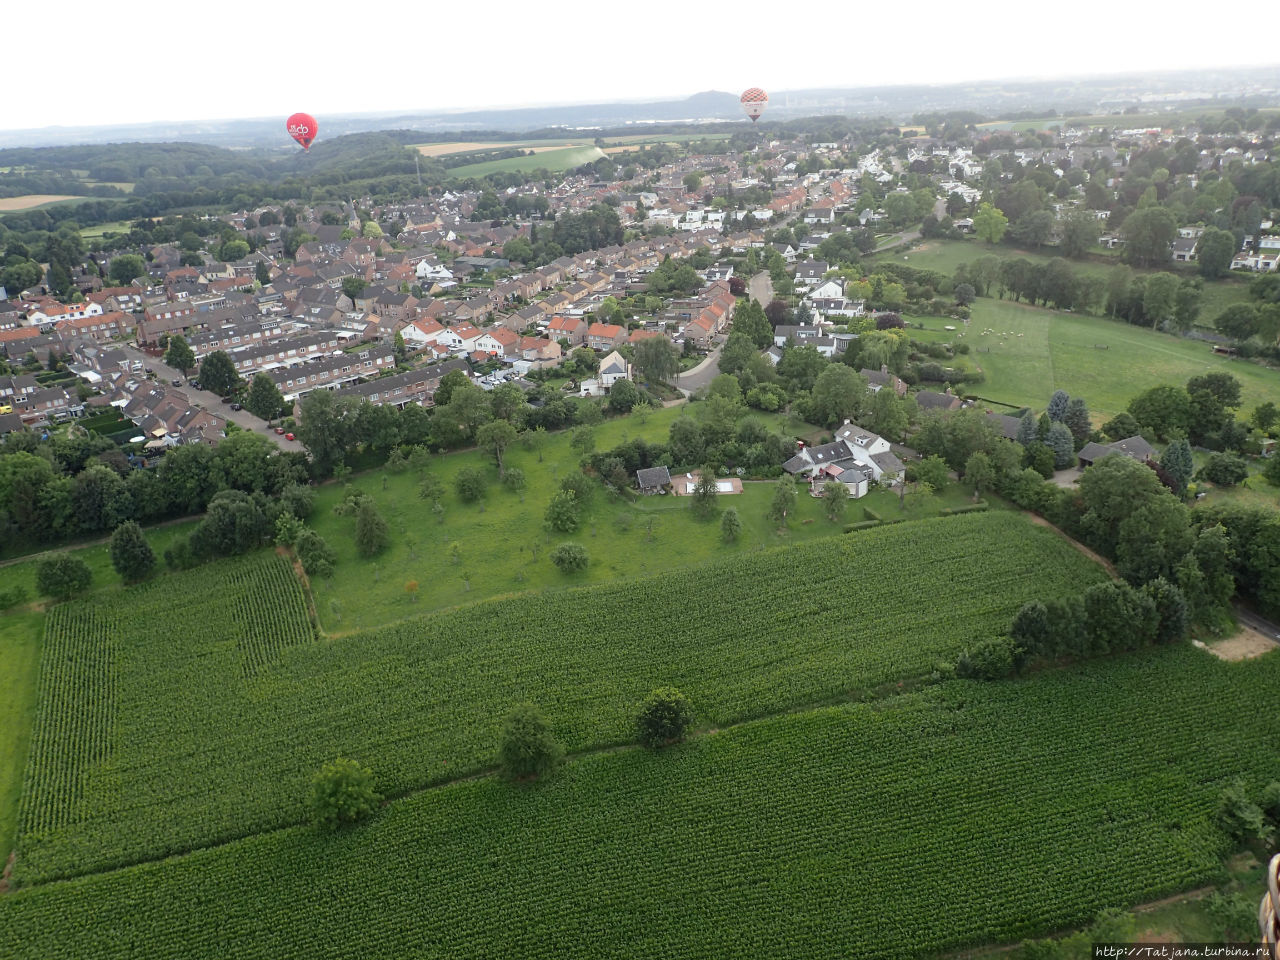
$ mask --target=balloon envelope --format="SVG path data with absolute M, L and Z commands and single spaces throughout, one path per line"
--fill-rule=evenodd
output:
M 299 112 L 290 116 L 286 122 L 287 130 L 290 136 L 298 142 L 304 149 L 308 149 L 318 133 L 318 126 L 314 117 L 306 113 Z
M 757 121 L 768 105 L 768 96 L 762 88 L 752 87 L 743 92 L 740 98 L 740 102 L 744 111 L 753 123 Z

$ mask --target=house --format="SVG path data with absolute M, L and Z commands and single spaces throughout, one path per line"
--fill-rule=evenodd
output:
M 589 325 L 587 321 L 581 317 L 559 315 L 561 316 L 553 316 L 548 324 L 546 332 L 547 336 L 554 340 L 565 339 L 571 348 L 584 345 L 587 339 Z
M 1280 264 L 1280 251 L 1270 250 L 1256 254 L 1244 253 L 1238 254 L 1232 260 L 1231 269 L 1242 269 L 1257 272 L 1275 272 Z
M 949 390 L 945 393 L 927 390 L 918 392 L 915 397 L 919 410 L 923 412 L 936 411 L 949 412 L 960 409 L 965 406 L 961 398 L 954 395 Z
M 619 380 L 627 380 L 631 379 L 630 363 L 615 350 L 607 355 L 601 362 L 598 375 L 601 384 L 606 390 L 610 388 Z
M 1197 237 L 1180 237 L 1174 240 L 1171 246 L 1172 259 L 1177 262 L 1189 262 L 1195 260 L 1198 241 Z
M 871 472 L 866 468 L 855 466 L 842 466 L 835 463 L 824 463 L 809 477 L 810 495 L 816 498 L 822 497 L 826 483 L 834 481 L 844 484 L 851 499 L 859 499 L 867 494 Z
M 996 429 L 999 434 L 1004 438 L 1011 441 L 1016 441 L 1022 421 L 1016 417 L 1004 414 L 988 412 L 986 418 Z
M 1127 456 L 1139 462 L 1146 462 L 1155 459 L 1156 451 L 1142 436 L 1136 435 L 1110 444 L 1088 443 L 1078 453 L 1079 466 L 1082 471 L 1110 454 L 1117 453 Z
M 671 482 L 668 468 L 663 466 L 644 468 L 637 471 L 637 484 L 641 494 L 650 495 L 661 493 Z
M 827 262 L 819 260 L 809 260 L 801 263 L 797 266 L 794 279 L 795 286 L 807 289 L 821 283 L 824 276 L 830 268 Z M 827 295 L 839 295 L 843 292 L 837 287 L 837 293 Z
M 900 397 L 905 397 L 908 389 L 907 384 L 897 376 L 889 373 L 887 365 L 882 365 L 879 371 L 874 371 L 864 367 L 859 372 L 868 382 L 870 388 L 873 394 L 886 387 L 891 389 Z
M 587 332 L 587 346 L 595 350 L 605 350 L 614 348 L 625 342 L 626 336 L 626 329 L 618 325 L 597 322 L 590 325 Z
M 399 331 L 405 344 L 409 349 L 418 350 L 423 348 L 432 343 L 436 342 L 446 329 L 442 324 L 432 319 L 419 319 L 411 322 Z
M 803 446 L 798 453 L 782 465 L 785 472 L 810 478 L 823 466 L 832 464 L 845 468 L 860 468 L 878 482 L 894 482 L 901 476 L 905 468 L 902 462 L 892 451 L 889 441 L 847 420 L 836 434 L 832 442 L 814 447 Z

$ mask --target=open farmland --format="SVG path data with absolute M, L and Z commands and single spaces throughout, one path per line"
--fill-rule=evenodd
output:
M 460 178 L 479 177 L 498 172 L 525 172 L 542 169 L 552 172 L 559 172 L 590 163 L 606 155 L 594 145 L 582 145 L 549 149 L 531 156 L 522 156 L 481 162 L 454 167 L 448 170 L 448 176 Z
M 869 705 L 847 705 L 757 721 L 656 754 L 635 749 L 574 759 L 554 780 L 521 790 L 486 777 L 394 801 L 372 823 L 336 836 L 298 827 L 177 858 L 0 897 L 0 924 L 14 958 L 235 957 L 628 957 L 807 958 L 932 956 L 975 944 L 1016 939 L 1090 921 L 1102 907 L 1130 905 L 1218 879 L 1226 844 L 1212 817 L 1219 792 L 1235 776 L 1276 777 L 1280 713 L 1256 709 L 1280 685 L 1280 654 L 1228 665 L 1187 646 L 1149 651 L 999 684 L 953 683 Z
M 1246 413 L 1265 400 L 1280 403 L 1280 371 L 1212 353 L 1212 345 L 1102 318 L 981 297 L 972 305 L 972 320 L 966 327 L 944 318 L 912 318 L 934 332 L 928 338 L 949 340 L 957 335 L 943 330 L 944 325 L 960 326 L 972 353 L 960 358 L 968 369 L 979 365 L 986 376 L 985 382 L 965 385 L 965 391 L 1015 406 L 1027 405 L 1041 409 L 1056 388 L 1085 398 L 1095 421 L 1099 423 L 1124 410 L 1134 395 L 1161 383 L 1181 385 L 1194 376 L 1215 371 L 1229 372 L 1242 383 L 1242 408 Z
M 511 148 L 517 147 L 526 150 L 532 150 L 535 154 L 572 147 L 584 146 L 580 141 L 561 140 L 559 141 L 511 141 L 489 142 L 453 142 L 418 144 L 413 146 L 422 156 L 435 157 L 464 153 Z
M 340 639 L 311 642 L 302 594 L 283 560 L 270 555 L 221 562 L 88 602 L 60 605 L 50 619 L 42 667 L 40 707 L 26 780 L 15 877 L 30 883 L 165 855 L 301 821 L 308 780 L 318 764 L 335 755 L 352 755 L 376 768 L 388 793 L 397 794 L 489 767 L 503 714 L 516 702 L 536 701 L 553 720 L 557 736 L 573 751 L 629 741 L 633 705 L 656 686 L 678 684 L 698 705 L 701 720 L 716 725 L 858 695 L 878 685 L 927 674 L 937 660 L 1003 631 L 1013 613 L 1029 598 L 1064 594 L 1105 577 L 1102 571 L 1059 537 L 1012 513 L 992 512 L 883 527 L 599 587 L 501 598 Z
M 20 798 L 23 772 L 35 711 L 36 687 L 44 622 L 43 614 L 32 611 L 10 611 L 0 615 L 0 858 L 4 858 L 12 847 Z
M 13 197 L 0 198 L 0 213 L 24 211 L 71 200 L 86 200 L 91 198 L 68 195 L 31 194 Z

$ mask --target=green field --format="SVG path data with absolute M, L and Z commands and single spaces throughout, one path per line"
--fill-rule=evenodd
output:
M 30 611 L 0 613 L 0 863 L 6 858 L 13 844 L 29 740 L 35 713 L 37 684 L 44 619 L 43 613 Z
M 452 168 L 446 172 L 450 178 L 479 177 L 498 172 L 525 172 L 542 169 L 552 172 L 559 172 L 592 162 L 606 155 L 594 145 L 583 145 L 543 151 L 533 155 L 486 161 Z
M 1242 383 L 1242 412 L 1268 400 L 1280 403 L 1280 372 L 1249 362 L 1214 354 L 1209 343 L 1189 340 L 1098 317 L 1063 312 L 982 297 L 972 306 L 972 319 L 967 328 L 947 318 L 911 318 L 933 332 L 926 338 L 950 340 L 962 331 L 972 353 L 960 358 L 967 369 L 979 365 L 986 376 L 985 382 L 965 385 L 965 391 L 999 402 L 1042 409 L 1056 388 L 1085 398 L 1095 421 L 1100 423 L 1125 409 L 1129 401 L 1143 390 L 1162 383 L 1183 384 L 1191 377 L 1213 371 L 1228 371 Z M 942 330 L 947 324 L 963 328 L 954 334 Z
M 321 623 L 329 632 L 347 632 L 435 609 L 520 590 L 601 582 L 698 564 L 711 559 L 741 555 L 766 547 L 825 536 L 840 528 L 825 517 L 823 503 L 802 493 L 787 527 L 781 530 L 766 518 L 774 490 L 772 482 L 747 482 L 741 495 L 719 497 L 720 508 L 736 508 L 744 528 L 736 544 L 723 544 L 718 521 L 700 521 L 693 516 L 688 499 L 669 496 L 641 497 L 633 503 L 598 487 L 577 533 L 552 535 L 543 525 L 546 508 L 564 476 L 577 468 L 582 454 L 571 449 L 568 431 L 549 435 L 542 456 L 516 445 L 505 454 L 507 465 L 524 471 L 528 487 L 517 494 L 498 484 L 492 457 L 475 450 L 434 457 L 429 472 L 443 483 L 442 518 L 434 516 L 432 502 L 419 498 L 420 476 L 415 470 L 397 474 L 382 470 L 358 476 L 350 484 L 372 497 L 391 528 L 391 547 L 372 562 L 358 557 L 354 541 L 355 517 L 335 515 L 333 508 L 346 496 L 346 487 L 331 483 L 320 490 L 311 524 L 338 553 L 334 577 L 312 582 Z M 628 437 L 664 443 L 671 425 L 686 410 L 698 411 L 697 404 L 635 416 L 612 420 L 596 428 L 596 450 L 606 451 Z M 900 510 L 896 494 L 881 490 L 848 505 L 843 522 L 862 521 L 867 506 L 889 519 L 924 516 L 967 502 L 965 490 L 954 487 Z M 567 579 L 548 560 L 549 551 L 564 540 L 583 544 L 592 560 L 585 573 Z M 465 504 L 454 491 L 453 479 L 465 467 L 480 467 L 492 477 L 491 487 L 481 503 Z M 815 428 L 768 414 L 756 416 L 771 430 L 806 436 Z M 414 601 L 404 589 L 410 579 L 420 584 Z M 453 543 L 460 545 L 456 563 L 452 554 Z
M 1056 252 L 1021 250 L 1002 245 L 993 246 L 971 240 L 930 240 L 909 251 L 890 254 L 887 259 L 912 267 L 939 271 L 951 275 L 957 267 L 988 255 L 1004 259 L 1020 258 L 1039 263 L 1062 258 Z M 1249 300 L 1248 290 L 1249 278 L 1236 274 L 1223 279 L 1204 283 L 1198 326 L 1212 327 L 1212 322 L 1228 305 Z M 1104 284 L 1113 270 L 1121 266 L 1117 256 L 1100 249 L 1084 261 L 1070 260 L 1066 261 L 1078 275 L 1091 277 L 1099 284 Z M 1104 307 L 1105 293 L 1098 297 L 1098 310 Z M 1179 275 L 1196 276 L 1194 272 L 1179 270 Z M 1156 270 L 1136 269 L 1136 273 L 1150 273 Z
M 1012 614 L 1029 598 L 1058 595 L 1103 578 L 1102 570 L 1053 533 L 1002 510 L 887 526 L 580 590 L 505 597 L 338 639 L 312 642 L 301 592 L 285 561 L 268 553 L 218 563 L 54 609 L 46 632 L 38 716 L 26 781 L 15 876 L 28 883 L 144 860 L 300 821 L 310 773 L 329 756 L 352 755 L 372 765 L 393 795 L 489 767 L 503 715 L 514 702 L 535 701 L 553 718 L 557 735 L 572 751 L 628 742 L 633 706 L 655 686 L 678 684 L 698 705 L 701 720 L 716 725 L 859 695 L 878 685 L 925 675 L 936 661 L 1004 630 Z
M 0 922 L 14 958 L 398 957 L 918 957 L 1085 924 L 1103 907 L 1130 905 L 1221 878 L 1225 839 L 1212 822 L 1218 793 L 1237 774 L 1259 783 L 1279 775 L 1280 712 L 1263 709 L 1280 683 L 1280 654 L 1228 665 L 1187 646 L 1146 652 L 996 685 L 957 682 L 873 704 L 828 708 L 746 724 L 655 755 L 634 749 L 574 759 L 555 779 L 528 789 L 482 778 L 394 801 L 371 823 L 335 836 L 296 827 L 182 857 L 0 897 Z

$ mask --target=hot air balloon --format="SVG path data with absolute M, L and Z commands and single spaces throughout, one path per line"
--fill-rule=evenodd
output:
M 740 98 L 740 102 L 746 115 L 755 123 L 763 113 L 768 104 L 768 96 L 765 91 L 757 87 L 752 87 L 743 92 Z
M 306 151 L 317 136 L 318 126 L 314 117 L 306 113 L 299 112 L 292 115 L 286 120 L 286 127 L 289 135 L 299 143 Z

